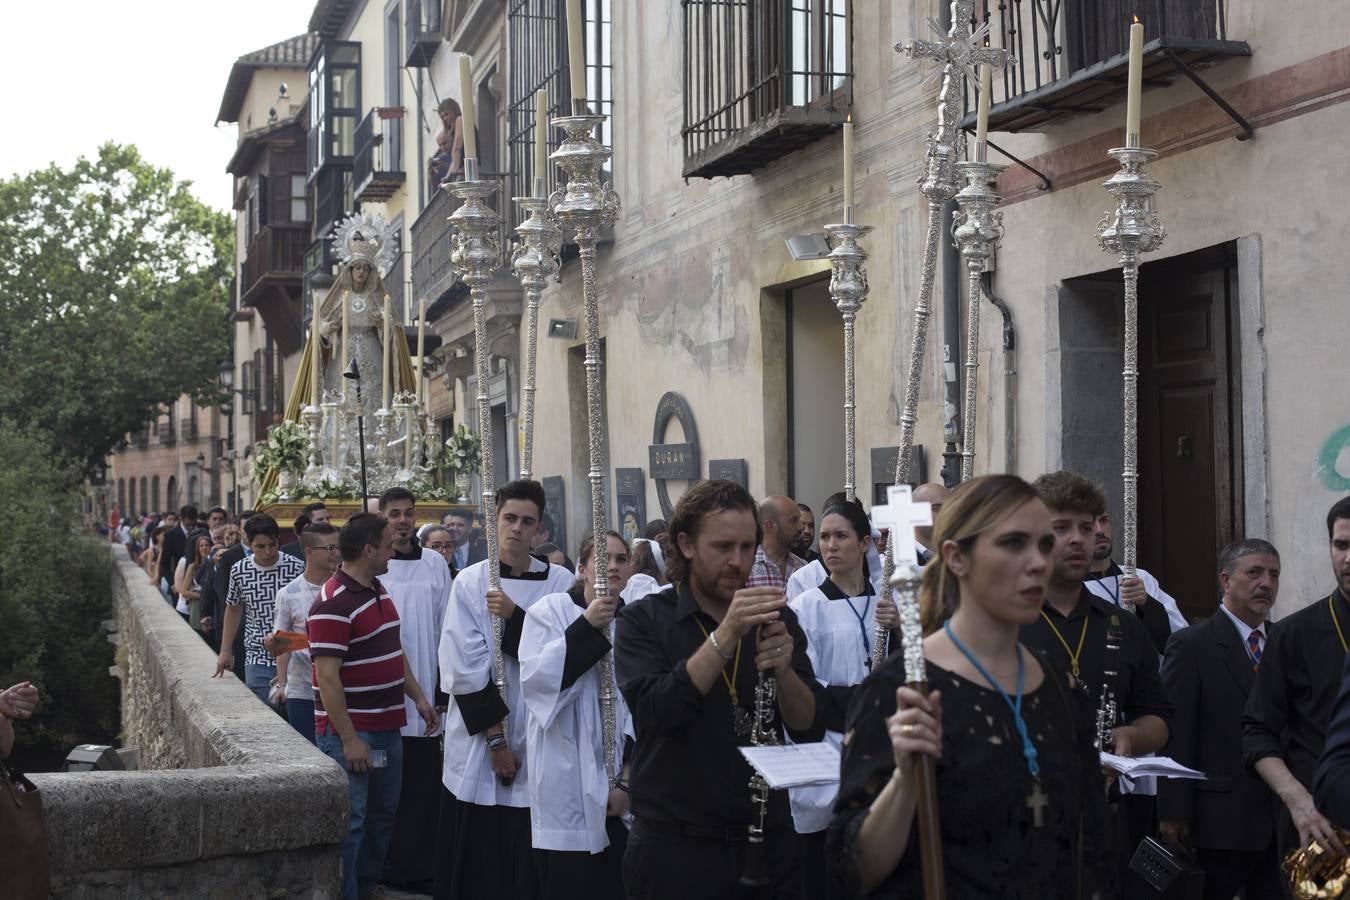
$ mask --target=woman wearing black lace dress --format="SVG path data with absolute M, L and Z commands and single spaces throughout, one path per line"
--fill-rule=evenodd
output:
M 903 656 L 896 654 L 861 686 L 849 711 L 839 794 L 830 831 L 830 848 L 841 877 L 859 897 L 922 898 L 914 774 L 916 753 L 935 756 L 947 894 L 951 900 L 1109 897 L 1112 856 L 1102 851 L 1105 816 L 1103 777 L 1092 742 L 1092 710 L 1064 673 L 1018 643 L 1018 628 L 1038 616 L 1049 574 L 1049 553 L 1054 543 L 1048 511 L 1028 484 L 1012 475 L 977 478 L 952 493 L 933 528 L 937 554 L 926 568 L 921 593 L 930 694 L 926 697 L 904 686 Z

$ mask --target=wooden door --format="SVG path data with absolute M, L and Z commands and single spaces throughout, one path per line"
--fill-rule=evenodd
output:
M 1236 268 L 1228 258 L 1204 252 L 1144 266 L 1140 286 L 1139 349 L 1139 565 L 1153 573 L 1190 621 L 1211 615 L 1218 605 L 1217 560 L 1221 548 L 1238 537 L 1242 517 L 1234 304 Z

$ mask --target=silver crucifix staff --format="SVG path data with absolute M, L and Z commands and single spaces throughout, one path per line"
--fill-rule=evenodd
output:
M 913 444 L 917 405 L 941 232 L 944 206 L 957 192 L 956 164 L 961 152 L 962 139 L 959 124 L 961 106 L 960 79 L 963 75 L 977 82 L 975 66 L 980 63 L 999 68 L 1007 62 L 1007 51 L 982 46 L 989 29 L 987 21 L 972 33 L 970 25 L 975 0 L 953 0 L 951 7 L 951 27 L 946 31 L 931 17 L 928 24 L 937 36 L 934 41 L 912 41 L 896 45 L 895 49 L 915 59 L 934 59 L 941 63 L 937 126 L 928 138 L 927 167 L 919 188 L 928 201 L 928 226 L 923 253 L 919 295 L 915 306 L 911 349 L 908 361 L 904 400 L 900 417 L 901 432 L 894 481 L 898 485 L 910 481 L 909 463 Z M 888 585 L 896 565 L 889 545 L 883 564 L 883 578 Z
M 512 266 L 525 292 L 526 300 L 526 350 L 522 399 L 520 479 L 533 478 L 533 446 L 536 382 L 537 328 L 540 297 L 548 279 L 559 271 L 560 265 L 561 230 L 549 209 L 545 175 L 535 175 L 532 196 L 512 198 L 528 217 L 515 229 L 521 240 L 512 253 Z

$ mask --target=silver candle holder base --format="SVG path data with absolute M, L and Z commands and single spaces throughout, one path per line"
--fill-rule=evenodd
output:
M 1137 485 L 1138 277 L 1139 255 L 1158 249 L 1166 239 L 1167 231 L 1154 206 L 1154 197 L 1161 185 L 1146 172 L 1146 165 L 1159 155 L 1156 150 L 1136 147 L 1114 148 L 1108 152 L 1121 167 L 1103 186 L 1117 200 L 1115 208 L 1107 211 L 1097 225 L 1096 234 L 1102 251 L 1118 256 L 1122 268 L 1124 285 L 1123 420 L 1123 487 L 1122 570 L 1124 578 L 1136 575 L 1137 526 L 1138 516 Z
M 954 214 L 954 237 L 957 242 L 967 269 L 967 328 L 965 358 L 965 377 L 962 419 L 963 432 L 962 445 L 961 482 L 973 478 L 978 404 L 977 384 L 981 302 L 982 298 L 981 279 L 989 259 L 1002 240 L 1004 229 L 1001 212 L 996 210 L 1002 198 L 992 186 L 1007 166 L 981 161 L 957 163 L 957 169 L 967 183 L 954 197 L 959 209 Z
M 858 241 L 874 229 L 870 226 L 854 224 L 850 207 L 846 212 L 846 222 L 842 224 L 828 224 L 824 226 L 831 242 L 829 294 L 842 318 L 844 333 L 844 356 L 845 478 L 844 489 L 848 500 L 856 500 L 856 390 L 855 367 L 855 327 L 856 317 L 867 297 L 869 288 L 865 264 L 868 255 Z
M 522 479 L 532 479 L 537 346 L 538 314 L 541 294 L 549 279 L 560 270 L 561 229 L 549 206 L 549 199 L 545 196 L 546 178 L 535 177 L 533 196 L 512 198 L 528 217 L 515 229 L 521 240 L 512 253 L 511 265 L 524 290 L 526 303 L 526 351 L 522 392 L 520 475 Z

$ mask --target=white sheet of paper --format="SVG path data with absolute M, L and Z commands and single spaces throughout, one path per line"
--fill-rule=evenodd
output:
M 839 781 L 840 753 L 838 748 L 827 742 L 774 746 L 743 746 L 739 749 L 748 762 L 768 783 L 771 788 L 780 789 L 805 785 L 835 783 Z
M 1104 751 L 1100 753 L 1101 763 L 1128 777 L 1135 778 L 1149 775 L 1176 778 L 1206 780 L 1207 776 L 1202 772 L 1184 766 L 1169 757 L 1154 756 L 1133 758 L 1123 757 Z

